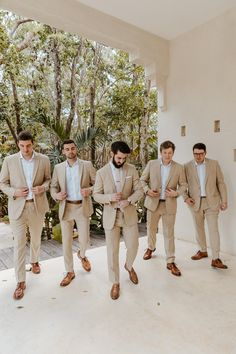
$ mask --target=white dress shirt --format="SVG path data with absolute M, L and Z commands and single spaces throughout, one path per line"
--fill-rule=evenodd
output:
M 66 163 L 66 182 L 67 200 L 73 201 L 82 200 L 83 198 L 81 194 L 80 184 L 79 171 L 79 167 L 78 160 L 76 160 L 76 162 L 71 166 L 70 166 L 67 160 Z
M 20 153 L 20 157 L 24 175 L 26 180 L 26 183 L 29 190 L 29 192 L 26 198 L 26 200 L 33 199 L 32 186 L 33 188 L 33 180 L 34 164 L 34 160 L 35 156 L 34 151 L 30 160 L 26 160 L 23 156 L 21 152 Z
M 122 187 L 121 186 L 123 174 L 123 170 L 122 166 L 121 168 L 116 168 L 112 162 L 111 160 L 110 163 L 112 173 L 116 188 L 116 192 L 118 193 L 122 191 Z
M 161 188 L 160 199 L 164 200 L 166 199 L 165 192 L 166 189 L 167 181 L 169 174 L 171 166 L 171 161 L 168 165 L 164 165 L 161 159 L 160 163 L 161 165 Z
M 205 197 L 206 196 L 205 185 L 206 169 L 205 159 L 204 162 L 200 164 L 199 165 L 196 161 L 195 163 L 197 170 L 197 172 L 199 180 L 200 185 L 201 197 Z

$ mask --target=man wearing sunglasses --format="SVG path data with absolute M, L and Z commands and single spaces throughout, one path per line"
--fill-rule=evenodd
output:
M 211 266 L 215 268 L 227 269 L 227 266 L 223 263 L 219 257 L 220 247 L 220 237 L 218 227 L 218 222 L 219 210 L 223 211 L 227 209 L 227 193 L 223 175 L 220 167 L 217 161 L 206 158 L 206 146 L 202 143 L 198 143 L 193 146 L 193 153 L 194 159 L 185 165 L 185 171 L 188 184 L 188 192 L 184 195 L 184 199 L 190 208 L 193 216 L 197 242 L 200 248 L 196 254 L 191 257 L 192 260 L 199 260 L 208 257 L 204 221 L 206 217 L 208 227 L 210 244 L 212 251 L 212 259 Z

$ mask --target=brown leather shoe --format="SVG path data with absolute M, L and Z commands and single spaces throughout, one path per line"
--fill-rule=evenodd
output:
M 42 271 L 41 270 L 40 266 L 38 262 L 30 264 L 32 265 L 31 270 L 34 274 L 38 274 Z
M 152 258 L 152 254 L 156 249 L 156 248 L 153 250 L 152 250 L 148 248 L 147 249 L 144 254 L 143 258 L 144 260 L 148 260 Z
M 68 272 L 66 276 L 63 279 L 60 284 L 60 286 L 64 287 L 69 285 L 71 282 L 75 277 L 75 273 L 73 272 Z
M 167 269 L 169 269 L 173 275 L 177 276 L 181 276 L 181 272 L 180 271 L 174 262 L 170 263 L 167 263 Z
M 87 257 L 83 257 L 83 259 L 80 255 L 80 250 L 78 250 L 77 255 L 80 260 L 81 260 L 82 266 L 83 267 L 85 271 L 90 272 L 91 270 L 91 265 Z
M 17 286 L 14 292 L 13 297 L 16 300 L 22 299 L 24 295 L 24 290 L 26 289 L 26 285 L 25 282 L 21 282 L 17 283 Z
M 116 282 L 112 287 L 110 293 L 111 298 L 114 300 L 118 299 L 120 295 L 120 287 L 119 283 L 117 284 Z
M 208 253 L 207 252 L 203 252 L 199 250 L 196 254 L 191 257 L 192 260 L 200 260 L 200 259 L 208 257 Z
M 138 277 L 133 267 L 132 266 L 131 270 L 128 269 L 126 265 L 126 263 L 124 267 L 129 273 L 129 277 L 132 283 L 133 282 L 134 284 L 138 284 Z
M 223 262 L 219 259 L 214 259 L 213 261 L 212 259 L 211 265 L 212 267 L 222 269 L 226 269 L 228 268 L 227 265 L 223 264 Z

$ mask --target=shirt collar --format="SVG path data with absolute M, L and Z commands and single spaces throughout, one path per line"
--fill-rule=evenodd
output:
M 110 162 L 109 161 L 111 167 L 113 171 L 118 170 L 122 171 L 123 170 L 123 166 L 120 168 L 116 168 L 113 163 L 111 159 Z
M 162 159 L 160 159 L 160 162 L 161 166 L 168 167 L 170 167 L 172 163 L 172 161 L 170 161 L 168 165 L 164 165 Z
M 25 160 L 26 161 L 31 162 L 35 157 L 35 153 L 34 150 L 31 158 L 31 159 L 28 160 L 24 158 L 20 150 L 19 155 L 20 153 L 20 158 Z
M 194 159 L 194 162 L 195 166 L 199 166 L 207 164 L 206 163 L 205 158 L 204 161 L 200 164 L 198 164 Z
M 74 166 L 78 165 L 78 157 L 77 159 L 72 166 L 68 163 L 68 160 L 66 160 L 66 166 L 70 168 L 74 167 Z

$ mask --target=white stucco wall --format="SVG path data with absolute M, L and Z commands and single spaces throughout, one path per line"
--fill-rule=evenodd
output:
M 192 147 L 195 142 L 206 142 L 209 158 L 218 159 L 224 173 L 229 195 L 229 208 L 226 212 L 222 212 L 220 216 L 221 250 L 236 254 L 236 164 L 233 152 L 236 147 L 236 27 L 236 9 L 235 9 L 181 36 L 170 42 L 170 72 L 167 83 L 167 112 L 160 112 L 159 135 L 159 142 L 168 139 L 172 140 L 176 145 L 175 160 L 184 163 L 192 158 Z M 181 199 L 179 205 L 176 224 L 176 237 L 191 241 L 195 239 L 194 230 L 190 212 Z M 220 120 L 222 130 L 218 133 L 214 133 L 214 120 Z M 181 125 L 186 125 L 186 137 L 180 137 L 180 129 Z

